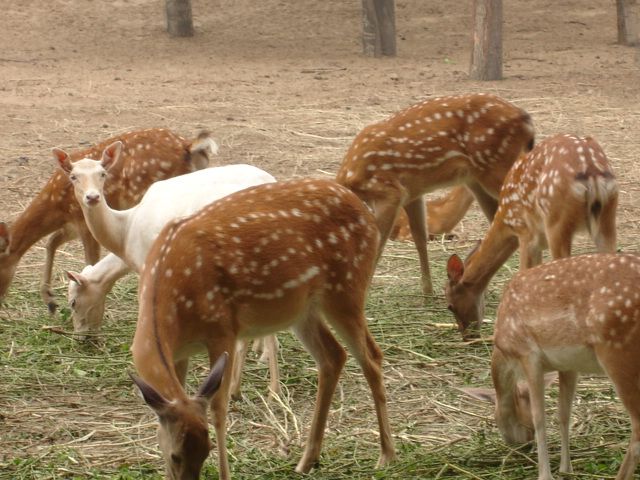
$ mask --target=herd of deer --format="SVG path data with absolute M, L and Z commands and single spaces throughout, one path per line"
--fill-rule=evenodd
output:
M 360 365 L 371 390 L 377 415 L 381 448 L 379 467 L 394 461 L 395 451 L 387 413 L 381 351 L 369 332 L 364 314 L 366 295 L 376 265 L 388 238 L 412 236 L 419 255 L 423 293 L 433 294 L 427 251 L 428 228 L 439 233 L 454 227 L 475 199 L 491 223 L 484 239 L 464 261 L 452 254 L 447 264 L 446 298 L 464 339 L 478 335 L 483 317 L 483 293 L 494 274 L 519 246 L 521 270 L 504 290 L 495 325 L 492 376 L 495 389 L 467 388 L 466 393 L 495 402 L 497 427 L 507 442 L 538 442 L 539 479 L 552 479 L 545 439 L 544 396 L 545 372 L 559 371 L 559 412 L 562 443 L 560 473 L 569 473 L 569 415 L 579 373 L 604 372 L 612 381 L 632 420 L 632 438 L 616 479 L 631 479 L 640 455 L 640 353 L 635 353 L 640 334 L 640 256 L 616 253 L 617 184 L 603 150 L 594 139 L 565 134 L 553 136 L 534 145 L 533 121 L 525 111 L 491 94 L 472 94 L 429 99 L 363 129 L 352 143 L 334 181 L 314 179 L 280 181 L 250 164 L 207 167 L 218 146 L 205 132 L 191 142 L 163 128 L 129 132 L 73 154 L 53 149 L 58 168 L 39 194 L 11 226 L 0 222 L 0 299 L 5 296 L 19 260 L 36 241 L 50 234 L 40 294 L 52 313 L 57 307 L 50 285 L 54 253 L 61 244 L 79 236 L 83 243 L 87 267 L 80 273 L 68 272 L 70 305 L 75 332 L 82 335 L 100 330 L 106 297 L 114 282 L 132 269 L 140 275 L 138 320 L 132 350 L 137 376 L 132 376 L 146 402 L 159 415 L 159 445 L 166 463 L 167 479 L 197 479 L 212 446 L 208 433 L 207 407 L 212 406 L 220 479 L 231 478 L 226 449 L 226 416 L 230 394 L 238 395 L 248 339 L 261 338 L 270 367 L 272 395 L 279 392 L 276 331 L 291 329 L 318 363 L 318 397 L 305 450 L 295 470 L 305 474 L 318 462 L 329 408 L 347 354 L 327 326 L 331 326 Z M 189 398 L 184 389 L 189 357 L 199 347 L 207 350 L 213 368 L 195 396 Z M 599 253 L 570 257 L 573 234 L 582 229 L 589 232 Z M 423 194 L 454 185 L 448 197 L 425 204 Z M 537 267 L 547 246 L 555 260 Z M 111 252 L 100 260 L 100 244 Z

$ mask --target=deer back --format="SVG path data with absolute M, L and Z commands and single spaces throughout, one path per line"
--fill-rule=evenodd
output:
M 530 117 L 525 111 L 498 97 L 488 94 L 470 94 L 429 99 L 399 112 L 385 120 L 366 127 L 357 135 L 347 153 L 337 176 L 337 181 L 357 192 L 366 192 L 370 196 L 375 196 L 376 191 L 383 191 L 389 184 L 400 183 L 408 192 L 409 200 L 436 188 L 472 177 L 479 181 L 486 189 L 497 197 L 505 175 L 522 150 L 529 150 L 533 146 L 534 131 Z
M 544 218 L 572 218 L 575 230 L 590 228 L 589 217 L 600 212 L 607 204 L 617 205 L 618 190 L 616 181 L 606 156 L 599 144 L 591 137 L 582 138 L 574 135 L 563 134 L 552 136 L 537 144 L 529 154 L 521 156 L 508 175 L 500 195 L 500 202 L 496 217 L 516 231 L 527 229 L 544 231 Z

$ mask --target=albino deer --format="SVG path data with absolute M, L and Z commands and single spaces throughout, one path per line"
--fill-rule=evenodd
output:
M 381 446 L 380 467 L 393 460 L 395 453 L 387 415 L 386 396 L 381 369 L 382 353 L 369 331 L 364 314 L 366 293 L 375 267 L 379 235 L 373 216 L 353 193 L 332 181 L 307 179 L 273 183 L 245 189 L 213 203 L 187 219 L 171 222 L 161 233 L 149 252 L 141 276 L 139 317 L 132 347 L 133 361 L 141 378 L 137 380 L 146 401 L 159 416 L 159 440 L 170 479 L 196 478 L 209 450 L 206 411 L 198 398 L 190 398 L 183 388 L 188 358 L 196 347 L 205 347 L 212 362 L 224 352 L 229 352 L 229 362 L 233 363 L 236 338 L 263 335 L 289 328 L 295 333 L 315 360 L 318 368 L 318 390 L 315 410 L 305 451 L 296 468 L 298 473 L 307 473 L 318 461 L 331 400 L 346 358 L 345 352 L 324 322 L 332 326 L 359 363 L 371 390 L 377 414 Z M 217 394 L 211 398 L 218 452 L 219 477 L 230 479 L 226 448 L 226 421 L 229 382 L 225 377 Z M 191 476 L 180 473 L 187 469 Z
M 539 480 L 552 480 L 546 441 L 543 373 L 557 370 L 559 378 L 558 412 L 561 437 L 560 474 L 572 472 L 569 451 L 569 428 L 571 409 L 579 373 L 605 373 L 612 381 L 620 398 L 631 418 L 631 440 L 616 479 L 631 480 L 640 457 L 640 342 L 640 257 L 628 254 L 591 254 L 557 260 L 517 273 L 505 289 L 498 311 L 494 336 L 495 345 L 492 358 L 492 377 L 495 391 L 486 389 L 463 389 L 473 396 L 496 403 L 495 418 L 504 440 L 510 444 L 530 442 L 535 437 L 538 449 Z M 519 375 L 526 379 L 526 387 L 518 384 Z
M 248 165 L 231 165 L 209 168 L 155 183 L 150 187 L 137 205 L 127 210 L 119 211 L 111 209 L 104 199 L 104 183 L 109 173 L 121 160 L 122 143 L 116 142 L 106 148 L 101 161 L 84 159 L 71 163 L 67 154 L 62 150 L 54 149 L 54 155 L 58 164 L 71 180 L 76 198 L 83 211 L 89 229 L 97 240 L 112 252 L 95 265 L 86 267 L 82 273 L 67 272 L 70 280 L 68 294 L 74 328 L 77 333 L 97 332 L 103 321 L 105 298 L 115 281 L 131 270 L 139 273 L 150 248 L 161 229 L 171 220 L 187 216 L 215 200 L 247 187 L 275 181 L 274 177 L 259 168 Z M 274 337 L 265 340 L 265 356 L 270 368 L 270 391 L 274 394 L 279 393 L 279 376 L 276 353 L 277 345 Z M 242 363 L 237 361 L 238 370 L 231 372 L 234 379 L 232 390 L 235 397 L 240 396 L 240 377 Z M 243 347 L 241 351 L 243 361 L 247 349 Z
M 357 135 L 346 155 L 335 180 L 356 193 L 373 211 L 381 233 L 380 256 L 401 208 L 406 212 L 420 261 L 423 293 L 429 295 L 433 292 L 427 253 L 427 236 L 423 195 L 436 189 L 456 184 L 465 184 L 473 193 L 490 222 L 495 213 L 500 188 L 509 169 L 523 150 L 529 150 L 533 147 L 534 131 L 530 116 L 523 110 L 493 95 L 485 94 L 473 94 L 430 99 L 406 109 L 381 122 L 368 126 Z
M 616 247 L 616 215 L 618 187 L 605 154 L 597 142 L 591 137 L 582 138 L 572 135 L 556 135 L 541 142 L 527 155 L 520 158 L 509 173 L 501 191 L 498 211 L 483 240 L 464 262 L 456 255 L 451 256 L 447 265 L 448 281 L 446 287 L 446 298 L 464 337 L 477 335 L 483 318 L 483 293 L 494 274 L 520 245 L 520 268 L 524 269 L 542 263 L 542 249 L 549 247 L 553 259 L 570 256 L 573 235 L 580 230 L 588 231 L 599 252 L 614 252 Z
M 0 301 L 4 298 L 9 287 L 20 259 L 32 245 L 43 237 L 53 232 L 46 244 L 46 259 L 41 284 L 41 296 L 51 313 L 55 312 L 57 305 L 50 287 L 54 255 L 59 246 L 79 236 L 83 242 L 86 264 L 94 264 L 100 258 L 100 247 L 87 228 L 80 208 L 75 201 L 69 179 L 60 171 L 56 171 L 45 186 L 10 226 L 0 222 L 0 246 L 5 245 L 4 251 L 0 251 Z M 104 141 L 90 148 L 70 153 L 71 161 L 81 158 L 99 158 L 106 146 L 117 140 L 123 142 L 124 148 L 119 166 L 111 171 L 106 183 L 105 194 L 110 204 L 117 209 L 127 208 L 137 203 L 152 182 L 204 168 L 218 148 L 215 142 L 204 132 L 194 141 L 187 140 L 167 129 L 149 129 L 125 133 Z
M 437 235 L 444 234 L 448 235 L 464 216 L 473 202 L 473 195 L 465 186 L 456 186 L 445 196 L 431 200 L 425 201 L 427 230 L 430 239 Z M 408 241 L 412 239 L 408 216 L 404 210 L 400 210 L 398 217 L 389 235 L 389 239 L 399 241 Z

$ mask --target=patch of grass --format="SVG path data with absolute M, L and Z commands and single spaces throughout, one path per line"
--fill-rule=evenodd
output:
M 391 243 L 382 260 L 371 288 L 366 311 L 371 331 L 385 354 L 384 369 L 390 419 L 398 453 L 398 462 L 382 470 L 374 469 L 379 451 L 375 413 L 368 387 L 353 357 L 348 360 L 332 404 L 319 468 L 312 471 L 309 478 L 336 479 L 404 479 L 408 478 L 519 479 L 535 477 L 537 456 L 531 444 L 515 449 L 504 444 L 494 424 L 492 406 L 464 397 L 457 386 L 489 386 L 490 341 L 462 344 L 442 295 L 445 259 L 455 248 L 463 255 L 470 245 L 436 244 L 431 247 L 432 267 L 437 295 L 425 303 L 419 288 L 417 257 L 412 245 Z M 156 443 L 156 418 L 136 394 L 126 372 L 132 369 L 129 348 L 135 327 L 137 278 L 130 276 L 117 284 L 109 298 L 103 336 L 90 343 L 75 341 L 64 305 L 60 317 L 50 318 L 36 293 L 19 283 L 12 289 L 7 308 L 0 310 L 0 479 L 117 479 L 130 480 L 163 478 L 164 468 Z M 232 403 L 228 421 L 228 447 L 234 479 L 299 478 L 293 471 L 304 446 L 315 402 L 316 372 L 314 361 L 290 333 L 280 334 L 283 395 L 277 400 L 267 398 L 268 368 L 256 362 L 252 353 L 243 376 L 243 399 Z M 586 378 L 579 384 L 571 441 L 575 478 L 601 478 L 615 475 L 629 438 L 629 420 L 607 379 Z M 487 296 L 486 318 L 493 319 L 503 286 L 518 267 L 515 257 L 495 276 Z M 560 444 L 555 417 L 556 390 L 552 387 L 548 400 L 548 432 L 552 469 L 558 469 Z M 201 355 L 194 357 L 187 383 L 193 390 L 208 373 L 208 361 Z M 214 452 L 206 464 L 204 478 L 218 478 Z M 491 320 L 484 325 L 482 335 L 489 339 L 493 326 Z

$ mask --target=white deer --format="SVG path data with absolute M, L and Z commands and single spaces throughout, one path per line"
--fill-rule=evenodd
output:
M 53 151 L 57 163 L 67 174 L 71 180 L 76 198 L 82 209 L 89 229 L 98 241 L 112 252 L 93 266 L 88 266 L 80 273 L 69 272 L 69 303 L 71 307 L 74 330 L 82 334 L 98 331 L 102 323 L 106 296 L 116 280 L 132 270 L 139 273 L 150 247 L 160 231 L 170 220 L 187 216 L 215 200 L 247 187 L 275 181 L 273 176 L 256 167 L 242 164 L 208 168 L 152 184 L 143 197 L 139 204 L 127 210 L 119 211 L 111 209 L 105 200 L 103 189 L 109 171 L 118 162 L 122 146 L 121 142 L 115 142 L 105 149 L 101 160 L 82 159 L 72 163 L 64 151 L 57 149 Z M 271 378 L 270 390 L 274 393 L 279 393 L 279 377 L 276 355 L 277 345 L 275 337 L 265 338 L 264 355 L 270 366 Z M 239 396 L 240 380 L 240 371 L 233 371 L 234 383 L 232 390 L 235 396 Z
M 495 402 L 496 424 L 507 443 L 525 443 L 535 438 L 538 450 L 539 480 L 552 480 L 545 434 L 544 383 L 544 372 L 557 371 L 560 385 L 558 407 L 561 442 L 560 474 L 572 472 L 569 451 L 569 421 L 579 373 L 605 373 L 613 383 L 620 398 L 631 418 L 631 439 L 616 480 L 631 480 L 640 457 L 640 301 L 640 256 L 628 254 L 606 254 L 602 253 L 565 258 L 519 272 L 506 287 L 498 311 L 494 334 L 495 344 L 492 359 L 492 377 L 495 390 L 475 388 L 462 390 L 477 398 Z M 518 377 L 524 377 L 526 385 L 518 385 Z

